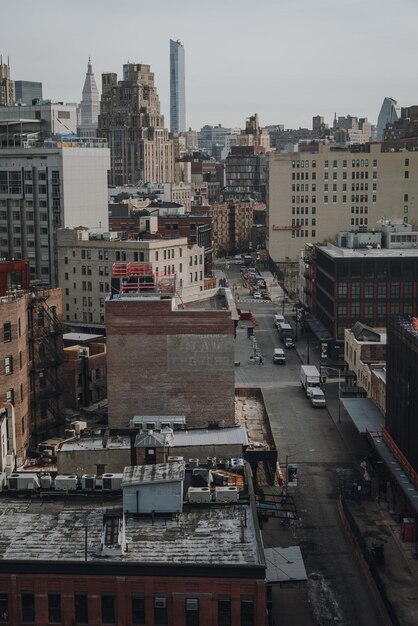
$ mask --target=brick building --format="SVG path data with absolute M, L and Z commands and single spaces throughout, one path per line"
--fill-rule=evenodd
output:
M 61 362 L 62 335 L 61 318 L 61 289 L 46 290 L 31 293 L 20 291 L 0 298 L 0 323 L 3 330 L 0 342 L 0 401 L 12 405 L 13 409 L 17 464 L 23 463 L 31 446 L 35 443 L 53 434 L 58 434 L 64 425 L 60 396 L 62 389 L 59 373 L 59 366 Z
M 225 500 L 225 487 L 216 487 L 209 477 L 205 503 L 197 499 L 192 468 L 185 468 L 184 463 L 177 462 L 160 465 L 126 467 L 122 476 L 122 494 L 93 493 L 85 490 L 81 497 L 73 492 L 69 512 L 69 496 L 52 499 L 45 510 L 39 510 L 39 500 L 0 495 L 3 543 L 0 552 L 0 616 L 8 616 L 2 620 L 12 626 L 28 622 L 40 626 L 48 623 L 127 626 L 135 625 L 200 626 L 226 625 L 267 626 L 266 566 L 249 470 L 245 465 L 236 470 L 237 486 L 227 488 L 234 500 Z
M 393 317 L 388 324 L 387 369 L 387 388 L 386 397 L 387 401 L 386 420 L 386 427 L 392 439 L 417 474 L 418 472 L 418 331 L 418 318 L 404 317 Z
M 103 339 L 103 342 L 84 342 L 64 348 L 63 353 L 64 361 L 61 368 L 61 374 L 64 390 L 62 400 L 65 407 L 70 409 L 77 410 L 82 407 L 86 407 L 107 397 L 107 378 L 106 355 L 106 345 Z
M 260 235 L 255 232 L 254 225 L 261 226 L 264 232 L 263 221 L 265 221 L 265 206 L 263 203 L 245 202 L 237 202 L 235 203 L 224 203 L 202 206 L 200 207 L 196 206 L 192 208 L 192 213 L 196 215 L 209 215 L 212 219 L 212 232 L 213 250 L 218 256 L 233 254 L 239 251 L 248 251 L 250 243 L 260 243 L 261 237 L 264 241 L 264 233 Z
M 227 303 L 224 298 L 220 298 L 219 309 L 202 310 L 203 303 L 193 310 L 193 302 L 185 309 L 176 309 L 174 298 L 151 293 L 147 295 L 130 294 L 106 300 L 107 365 L 108 369 L 108 423 L 110 428 L 127 428 L 130 420 L 136 415 L 185 415 L 188 427 L 230 426 L 235 424 L 234 400 L 234 323 L 231 311 L 226 309 Z M 216 305 L 217 299 L 212 299 L 207 308 Z

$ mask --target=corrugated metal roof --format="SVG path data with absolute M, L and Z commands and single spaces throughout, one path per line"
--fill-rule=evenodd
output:
M 157 464 L 153 465 L 133 466 L 125 467 L 123 474 L 122 485 L 125 486 L 132 484 L 175 481 L 183 480 L 185 473 L 185 466 L 184 462 L 171 462 L 173 463 Z

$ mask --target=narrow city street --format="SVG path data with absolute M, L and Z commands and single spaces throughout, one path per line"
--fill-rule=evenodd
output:
M 304 591 L 274 589 L 274 626 L 343 624 L 347 626 L 372 626 L 380 623 L 375 608 L 354 555 L 352 547 L 347 541 L 341 526 L 337 506 L 341 480 L 353 476 L 364 452 L 361 439 L 347 426 L 347 430 L 351 435 L 347 442 L 344 437 L 345 430 L 333 420 L 327 408 L 313 408 L 301 388 L 299 377 L 301 358 L 295 349 L 286 350 L 286 365 L 273 364 L 273 349 L 282 346 L 273 321 L 273 314 L 284 311 L 287 320 L 292 316 L 292 304 L 284 303 L 278 287 L 272 289 L 272 302 L 255 301 L 241 285 L 239 268 L 231 265 L 227 269 L 220 264 L 230 285 L 239 297 L 237 304 L 244 310 L 251 310 L 256 320 L 254 335 L 263 358 L 263 366 L 253 361 L 253 345 L 247 334 L 248 322 L 240 322 L 237 332 L 236 347 L 236 387 L 261 387 L 283 472 L 286 459 L 298 466 L 298 485 L 290 489 L 301 519 L 291 523 L 290 530 L 284 530 L 276 520 L 270 520 L 263 528 L 265 546 L 280 546 L 299 545 L 302 551 L 309 581 Z M 336 385 L 332 384 L 325 389 L 335 413 L 337 405 Z M 315 364 L 318 346 L 313 341 L 311 364 Z

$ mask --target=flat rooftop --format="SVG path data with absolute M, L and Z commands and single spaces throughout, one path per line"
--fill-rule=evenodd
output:
M 129 563 L 148 566 L 169 564 L 182 565 L 264 566 L 263 556 L 259 551 L 252 507 L 248 504 L 194 506 L 186 505 L 185 510 L 174 518 L 126 517 L 125 539 L 129 549 L 124 553 L 106 556 L 106 564 Z M 2 521 L 2 531 L 0 537 L 0 561 L 48 561 L 52 563 L 85 561 L 85 527 L 88 533 L 87 548 L 87 561 L 101 563 L 104 568 L 104 558 L 100 551 L 103 532 L 103 514 L 118 514 L 122 509 L 122 499 L 109 508 L 109 501 L 86 498 L 81 499 L 75 497 L 56 500 L 4 498 L 0 499 L 0 513 Z
M 345 248 L 341 248 L 332 244 L 328 244 L 327 246 L 318 246 L 318 249 L 322 252 L 335 259 L 339 258 L 358 259 L 366 257 L 371 258 L 399 258 L 401 257 L 414 258 L 418 257 L 418 248 L 385 248 L 375 249 L 361 248 L 357 249 Z

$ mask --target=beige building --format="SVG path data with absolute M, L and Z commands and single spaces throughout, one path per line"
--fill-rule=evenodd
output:
M 318 243 L 335 238 L 338 231 L 377 226 L 378 220 L 399 218 L 412 223 L 418 221 L 418 205 L 414 200 L 418 195 L 418 152 L 384 152 L 385 144 L 376 143 L 364 145 L 365 152 L 355 152 L 349 149 L 337 149 L 328 145 L 319 144 L 317 153 L 273 153 L 268 156 L 268 177 L 267 190 L 268 224 L 267 244 L 271 259 L 278 263 L 297 260 L 300 250 L 309 242 Z
M 76 229 L 63 229 L 58 231 L 57 239 L 59 279 L 63 294 L 63 317 L 64 321 L 80 325 L 103 325 L 105 320 L 104 313 L 104 302 L 111 289 L 112 268 L 114 263 L 146 262 L 151 264 L 153 273 L 161 280 L 172 278 L 177 296 L 183 301 L 195 299 L 204 288 L 204 249 L 196 245 L 188 246 L 186 237 L 164 239 L 160 237 L 138 241 L 121 239 L 105 239 L 103 235 L 98 235 L 86 228 L 80 227 Z
M 172 182 L 174 178 L 173 142 L 169 137 L 168 131 L 164 126 L 164 117 L 160 111 L 160 102 L 150 65 L 130 63 L 123 65 L 123 81 L 118 81 L 116 73 L 106 73 L 102 75 L 101 111 L 98 120 L 98 136 L 107 139 L 111 156 L 110 184 L 115 185 L 146 183 L 157 183 Z
M 372 397 L 372 374 L 375 367 L 384 366 L 386 359 L 386 328 L 370 328 L 360 323 L 356 323 L 353 329 L 345 329 L 345 336 L 344 357 L 350 371 L 355 372 L 357 379 L 357 385 L 364 388 L 367 393 L 367 397 Z

